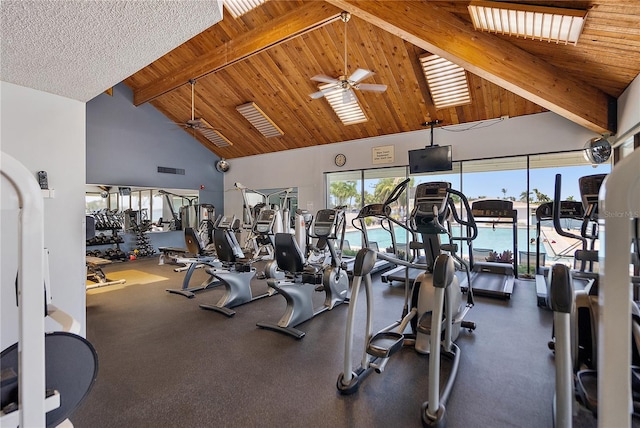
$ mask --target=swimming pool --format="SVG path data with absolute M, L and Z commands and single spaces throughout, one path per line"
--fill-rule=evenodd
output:
M 499 227 L 478 227 L 478 235 L 473 242 L 474 249 L 489 249 L 500 252 L 513 249 L 513 234 L 511 228 Z M 380 227 L 368 229 L 368 235 L 370 242 L 377 242 L 379 249 L 383 249 L 391 246 L 391 238 L 389 233 Z M 518 251 L 526 251 L 535 252 L 535 241 L 531 245 L 527 240 L 527 228 L 518 228 Z M 361 246 L 361 231 L 346 231 L 345 238 L 349 243 L 352 248 Z M 397 226 L 394 228 L 397 242 L 402 243 L 407 242 L 407 233 L 401 228 Z M 533 228 L 530 232 L 530 239 L 535 239 L 536 233 Z M 541 252 L 545 252 L 544 248 L 541 248 Z M 443 242 L 448 241 L 444 237 Z

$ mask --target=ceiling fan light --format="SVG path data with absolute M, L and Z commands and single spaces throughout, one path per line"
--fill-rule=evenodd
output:
M 348 125 L 360 123 L 367 121 L 367 119 L 359 103 L 356 95 L 352 89 L 348 88 L 337 91 L 332 91 L 325 94 L 325 97 L 338 117 L 344 125 Z M 319 86 L 321 90 L 329 88 L 333 85 L 330 84 Z

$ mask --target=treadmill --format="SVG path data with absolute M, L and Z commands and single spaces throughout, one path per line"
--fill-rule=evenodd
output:
M 476 224 L 508 224 L 512 226 L 513 236 L 512 262 L 491 262 L 487 261 L 477 262 L 473 260 L 473 251 L 470 247 L 471 281 L 475 295 L 506 299 L 510 299 L 517 274 L 517 212 L 513 207 L 513 202 L 509 200 L 489 199 L 474 201 L 471 208 Z M 465 287 L 466 278 L 460 286 Z
M 381 274 L 381 281 L 387 283 L 400 282 L 404 283 L 407 279 L 412 283 L 425 270 L 411 267 L 397 266 Z M 413 256 L 411 260 L 411 264 L 426 264 L 426 257 L 420 254 L 420 250 L 424 249 L 424 245 L 420 242 L 414 239 L 409 244 L 409 249 Z
M 551 303 L 549 299 L 549 283 L 550 267 L 545 265 L 540 261 L 541 257 L 542 231 L 541 226 L 543 222 L 552 222 L 554 218 L 553 202 L 547 202 L 540 205 L 536 210 L 536 261 L 535 278 L 536 284 L 537 306 L 551 309 Z M 558 219 L 583 221 L 584 217 L 583 204 L 579 201 L 564 200 L 566 201 L 560 201 L 560 209 L 558 215 Z M 588 285 L 589 281 L 580 279 L 575 279 L 573 285 L 574 289 L 583 289 Z
M 559 235 L 574 239 L 581 243 L 581 249 L 576 250 L 574 254 L 574 264 L 571 274 L 575 290 L 585 290 L 590 295 L 597 295 L 598 285 L 598 273 L 593 271 L 594 263 L 598 263 L 598 252 L 595 248 L 595 243 L 598 238 L 598 200 L 599 190 L 607 174 L 595 174 L 579 178 L 579 186 L 582 202 L 566 201 L 561 201 L 557 208 L 552 204 L 552 216 L 554 228 Z M 548 298 L 550 286 L 549 268 L 536 270 L 536 290 L 538 306 L 550 308 L 550 303 Z M 563 229 L 560 220 L 562 218 L 574 218 L 582 221 L 580 234 L 575 234 Z M 558 173 L 555 180 L 554 200 L 559 200 L 561 191 L 561 177 Z

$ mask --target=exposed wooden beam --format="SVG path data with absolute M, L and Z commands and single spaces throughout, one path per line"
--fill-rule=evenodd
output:
M 340 10 L 329 4 L 322 2 L 312 1 L 286 14 L 272 20 L 227 42 L 223 45 L 195 59 L 190 63 L 166 74 L 142 87 L 134 92 L 134 105 L 138 106 L 152 100 L 165 93 L 173 90 L 186 83 L 191 79 L 196 79 L 248 58 L 253 55 L 327 24 L 339 18 Z
M 388 1 L 326 0 L 335 6 L 348 11 L 358 17 L 411 43 L 461 66 L 467 70 L 520 96 L 595 132 L 616 134 L 616 104 L 614 98 L 575 77 L 569 75 L 512 44 L 500 37 L 476 31 L 471 24 L 437 6 L 424 1 Z

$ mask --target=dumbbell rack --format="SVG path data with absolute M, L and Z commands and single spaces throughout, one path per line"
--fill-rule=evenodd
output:
M 136 235 L 135 247 L 130 251 L 130 255 L 134 255 L 136 258 L 154 256 L 156 253 L 156 251 L 152 244 L 151 244 L 149 236 L 147 234 L 148 230 L 139 229 L 135 231 Z
M 96 231 L 101 231 L 98 235 L 86 241 L 87 247 L 93 247 L 95 249 L 87 250 L 86 255 L 92 257 L 96 257 L 114 261 L 119 260 L 125 261 L 128 257 L 126 253 L 120 248 L 120 244 L 125 242 L 123 237 L 119 235 L 123 225 L 122 214 L 108 210 L 101 210 L 92 214 L 96 221 Z M 96 249 L 97 246 L 108 246 L 108 248 L 100 249 Z M 104 234 L 107 230 L 111 234 Z

